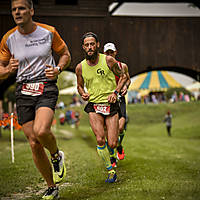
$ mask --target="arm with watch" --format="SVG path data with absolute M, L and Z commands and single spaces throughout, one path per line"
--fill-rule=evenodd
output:
M 121 77 L 121 81 L 119 81 L 116 88 L 113 92 L 113 93 L 108 96 L 108 102 L 111 103 L 115 103 L 122 88 L 126 82 L 127 78 L 125 74 L 124 73 Z
M 111 103 L 115 103 L 117 99 L 118 95 L 123 87 L 127 80 L 127 77 L 124 71 L 124 69 L 119 67 L 117 61 L 113 58 L 111 59 L 114 59 L 114 63 L 112 67 L 111 68 L 111 69 L 115 75 L 119 76 L 120 77 L 120 81 L 118 83 L 116 88 L 113 92 L 113 93 L 108 96 L 108 102 Z
M 58 53 L 59 57 L 60 56 L 57 66 L 55 67 L 48 65 L 46 65 L 45 73 L 47 78 L 52 79 L 52 80 L 56 78 L 65 68 L 69 66 L 71 61 L 71 57 L 67 46 L 66 46 L 59 52 Z
M 66 47 L 58 53 L 60 57 L 59 60 L 59 61 L 56 67 L 55 66 L 55 70 L 56 68 L 59 75 L 66 67 L 68 67 L 71 61 L 71 57 L 68 49 L 66 45 Z
M 129 86 L 131 83 L 130 76 L 128 71 L 128 67 L 125 63 L 121 63 L 124 70 L 125 76 L 126 74 L 127 79 L 124 84 L 120 92 L 120 95 L 125 96 L 127 94 Z M 120 76 L 119 83 L 121 81 L 121 77 Z

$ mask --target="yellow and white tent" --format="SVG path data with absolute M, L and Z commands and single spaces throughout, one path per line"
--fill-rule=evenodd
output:
M 166 91 L 168 88 L 173 87 L 182 87 L 182 85 L 178 82 L 166 71 L 150 71 L 152 72 L 148 72 L 140 74 L 131 84 L 129 88 L 129 91 L 139 91 L 142 96 L 147 94 L 150 92 L 156 92 Z

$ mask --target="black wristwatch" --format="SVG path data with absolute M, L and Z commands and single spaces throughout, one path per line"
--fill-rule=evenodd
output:
M 119 92 L 115 90 L 113 93 L 117 96 L 118 96 Z

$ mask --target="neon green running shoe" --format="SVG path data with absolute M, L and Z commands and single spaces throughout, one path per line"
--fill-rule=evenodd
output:
M 58 187 L 49 187 L 45 192 L 44 197 L 43 195 L 42 199 L 50 200 L 57 199 L 59 198 L 58 191 Z
M 64 161 L 64 152 L 60 151 L 59 152 L 59 158 L 57 159 L 52 159 L 51 161 L 53 165 L 53 179 L 55 184 L 57 184 L 63 181 L 66 176 L 66 167 Z

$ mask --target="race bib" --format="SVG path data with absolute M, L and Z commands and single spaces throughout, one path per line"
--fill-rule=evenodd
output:
M 38 96 L 43 94 L 44 87 L 44 83 L 27 83 L 23 84 L 21 91 L 22 94 L 27 95 L 34 96 Z
M 93 106 L 95 110 L 96 113 L 99 113 L 105 115 L 109 115 L 110 113 L 110 105 L 106 104 L 94 104 Z

